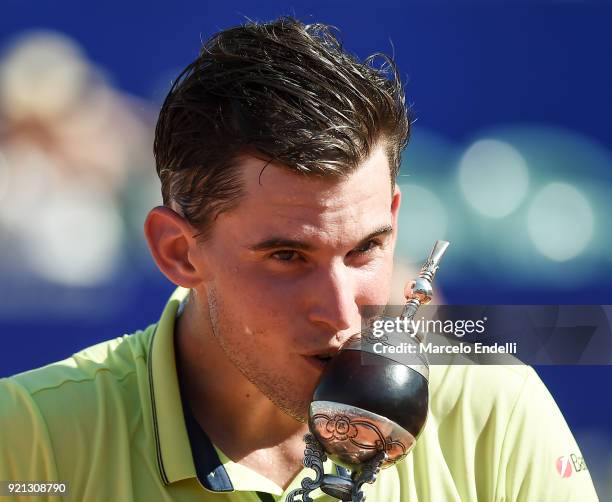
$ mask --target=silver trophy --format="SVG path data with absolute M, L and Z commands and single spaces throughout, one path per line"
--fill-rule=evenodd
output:
M 362 502 L 366 499 L 361 488 L 364 483 L 374 483 L 381 468 L 389 467 L 407 456 L 425 425 L 428 409 L 428 388 L 429 368 L 426 358 L 416 349 L 412 355 L 399 357 L 392 351 L 381 351 L 381 347 L 409 343 L 419 347 L 423 336 L 414 332 L 412 336 L 403 332 L 386 332 L 382 335 L 374 333 L 372 329 L 376 321 L 393 320 L 383 315 L 371 320 L 366 329 L 350 338 L 327 366 L 315 390 L 309 412 L 309 433 L 303 437 L 306 443 L 304 465 L 316 471 L 315 479 L 305 478 L 300 487 L 290 493 L 286 502 L 313 502 L 310 493 L 318 488 L 328 495 L 344 501 Z M 433 294 L 432 283 L 441 259 L 450 243 L 438 240 L 416 279 L 407 284 L 404 292 L 407 300 L 400 317 L 409 320 L 413 318 L 419 306 L 429 303 Z M 346 476 L 325 474 L 323 464 L 329 458 L 346 472 Z

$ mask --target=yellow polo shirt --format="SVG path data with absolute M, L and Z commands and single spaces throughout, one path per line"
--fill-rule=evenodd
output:
M 314 474 L 305 468 L 285 491 L 268 479 L 230 460 L 209 440 L 182 401 L 176 373 L 173 338 L 175 314 L 188 292 L 179 288 L 170 299 L 159 322 L 142 331 L 93 346 L 62 362 L 0 380 L 0 481 L 29 481 L 68 482 L 68 493 L 64 496 L 31 496 L 21 500 L 130 501 L 282 501 L 306 477 Z M 579 449 L 554 401 L 531 367 L 522 366 L 432 366 L 430 377 L 430 410 L 427 424 L 412 453 L 403 462 L 382 471 L 375 485 L 366 485 L 364 490 L 369 502 L 458 501 L 597 501 L 591 479 Z M 312 496 L 319 501 L 335 500 L 317 490 Z M 337 473 L 328 460 L 325 472 Z M 210 403 L 210 412 L 215 413 L 214 403 Z

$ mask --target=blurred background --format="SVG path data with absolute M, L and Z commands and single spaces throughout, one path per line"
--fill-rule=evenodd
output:
M 173 286 L 156 270 L 143 241 L 142 224 L 147 211 L 161 201 L 152 155 L 152 137 L 157 111 L 175 75 L 196 56 L 201 42 L 218 30 L 249 20 L 266 20 L 284 14 L 337 26 L 346 47 L 363 58 L 376 50 L 394 54 L 403 76 L 415 124 L 411 142 L 404 155 L 400 181 L 404 196 L 398 257 L 398 285 L 421 262 L 437 238 L 452 241 L 437 288 L 449 304 L 612 304 L 612 236 L 608 219 L 612 213 L 612 136 L 610 132 L 612 75 L 612 5 L 601 1 L 475 1 L 463 0 L 350 2 L 346 0 L 330 1 L 121 2 L 113 0 L 102 2 L 4 0 L 0 29 L 0 378 L 63 358 L 84 347 L 155 323 Z M 612 400 L 608 389 L 612 367 L 536 367 L 557 401 L 580 444 L 602 500 L 612 500 Z

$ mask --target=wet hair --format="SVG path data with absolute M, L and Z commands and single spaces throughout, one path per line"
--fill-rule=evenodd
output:
M 172 86 L 161 108 L 155 134 L 154 150 L 164 205 L 177 207 L 203 238 L 207 236 L 216 217 L 238 204 L 242 190 L 239 163 L 241 156 L 252 155 L 275 163 L 295 173 L 310 176 L 339 178 L 347 175 L 369 156 L 373 149 L 383 146 L 387 156 L 393 186 L 399 169 L 400 155 L 408 140 L 410 125 L 403 88 L 394 60 L 379 52 L 361 61 L 344 50 L 332 27 L 321 24 L 305 24 L 293 18 L 284 17 L 267 23 L 253 22 L 218 32 L 204 43 L 198 57 L 183 70 Z

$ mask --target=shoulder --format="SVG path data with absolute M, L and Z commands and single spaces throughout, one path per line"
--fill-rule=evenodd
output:
M 54 458 L 59 462 L 63 456 L 80 458 L 79 448 L 85 453 L 92 440 L 102 429 L 116 426 L 118 421 L 130 414 L 141 414 L 141 396 L 146 375 L 146 363 L 149 341 L 155 326 L 151 326 L 145 330 L 101 343 L 77 353 L 65 360 L 0 380 L 0 443 L 5 454 L 10 449 L 12 462 L 17 465 L 22 456 L 25 463 L 34 450 L 40 456 Z
M 498 413 L 509 415 L 519 399 L 524 392 L 526 387 L 544 387 L 536 372 L 530 367 L 522 364 L 510 365 L 480 365 L 470 364 L 464 365 L 455 364 L 446 366 L 430 366 L 430 412 L 441 420 L 454 410 L 460 402 L 463 410 L 468 411 L 474 420 L 478 418 L 485 420 L 493 409 Z
M 466 365 L 432 366 L 430 376 L 430 413 L 422 444 L 417 443 L 415 453 L 426 456 L 439 451 L 439 457 L 446 459 L 448 469 L 456 480 L 470 473 L 464 484 L 471 489 L 470 498 L 497 500 L 542 500 L 545 493 L 553 495 L 550 500 L 597 500 L 592 483 L 578 446 L 555 401 L 533 368 L 521 364 L 511 365 Z M 577 459 L 571 481 L 558 472 L 564 459 Z
M 430 417 L 432 424 L 439 428 L 455 428 L 461 431 L 461 435 L 452 439 L 455 447 L 457 442 L 472 443 L 479 440 L 484 440 L 493 448 L 490 453 L 501 454 L 504 447 L 511 448 L 514 440 L 524 447 L 532 440 L 540 440 L 551 433 L 553 428 L 561 436 L 572 438 L 571 433 L 553 397 L 533 368 L 522 364 L 510 365 L 465 365 L 431 366 L 430 371 Z
M 73 396 L 73 391 L 78 388 L 81 383 L 84 387 L 100 378 L 113 381 L 119 381 L 135 371 L 140 360 L 146 362 L 148 347 L 154 325 L 144 330 L 100 343 L 85 349 L 64 360 L 53 363 L 46 366 L 25 372 L 0 380 L 6 388 L 20 388 L 22 392 L 36 399 L 53 394 L 54 398 L 59 398 L 69 387 Z

